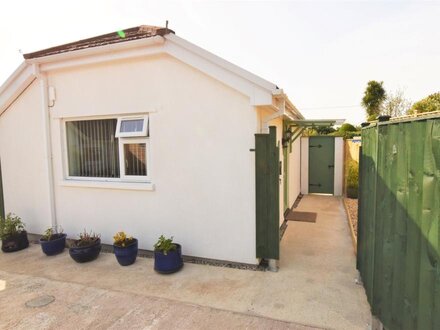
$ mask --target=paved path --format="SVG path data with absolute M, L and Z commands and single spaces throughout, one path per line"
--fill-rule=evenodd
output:
M 7 329 L 118 329 L 281 329 L 304 330 L 312 328 L 272 319 L 206 307 L 138 294 L 121 292 L 116 290 L 103 289 L 66 282 L 60 282 L 43 278 L 20 275 L 13 275 L 0 271 L 0 290 L 6 283 L 6 287 L 0 294 L 0 329 Z M 27 302 L 35 300 L 41 304 L 48 303 L 47 305 L 27 307 Z
M 163 277 L 153 272 L 153 260 L 140 258 L 131 267 L 120 267 L 112 254 L 102 253 L 96 261 L 86 264 L 73 263 L 66 250 L 61 256 L 45 257 L 36 244 L 29 249 L 11 254 L 0 254 L 0 328 L 58 328 L 61 324 L 65 328 L 108 328 L 117 327 L 134 329 L 138 328 L 199 329 L 308 329 L 312 328 L 355 329 L 367 329 L 371 317 L 363 288 L 355 283 L 357 275 L 351 241 L 341 200 L 335 197 L 307 196 L 300 203 L 299 210 L 319 212 L 316 224 L 291 222 L 282 241 L 280 271 L 276 273 L 241 270 L 192 264 L 186 264 L 181 272 Z M 55 301 L 43 307 L 26 307 L 25 302 L 43 296 L 54 297 Z

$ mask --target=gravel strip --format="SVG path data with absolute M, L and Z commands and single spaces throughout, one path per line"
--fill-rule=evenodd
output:
M 353 228 L 356 235 L 357 236 L 358 213 L 358 200 L 356 199 L 345 198 L 345 202 L 349 213 L 350 213 L 350 217 L 352 222 Z

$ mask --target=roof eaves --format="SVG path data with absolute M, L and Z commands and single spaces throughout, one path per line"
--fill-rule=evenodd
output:
M 163 36 L 170 33 L 174 34 L 173 30 L 166 28 L 154 26 L 141 25 L 141 26 L 131 28 L 106 34 L 69 43 L 25 54 L 23 56 L 26 60 L 66 53 L 113 44 L 126 42 L 134 40 L 150 38 L 157 36 Z
M 215 64 L 235 74 L 272 93 L 276 93 L 279 88 L 275 84 L 260 77 L 230 62 L 200 47 L 188 41 L 173 34 L 167 34 L 165 38 L 183 48 L 200 56 L 214 64 Z

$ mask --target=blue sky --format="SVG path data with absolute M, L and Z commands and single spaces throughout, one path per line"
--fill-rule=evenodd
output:
M 285 90 L 295 105 L 309 118 L 345 118 L 351 123 L 363 122 L 365 115 L 360 103 L 367 81 L 372 79 L 383 81 L 387 90 L 403 89 L 407 98 L 416 101 L 440 89 L 440 1 L 195 1 L 76 1 L 67 3 L 60 1 L 17 1 L 4 3 L 0 15 L 1 46 L 0 81 L 4 81 L 22 61 L 20 51 L 29 52 L 72 41 L 143 24 L 162 25 L 168 20 L 171 28 L 180 36 L 276 84 Z

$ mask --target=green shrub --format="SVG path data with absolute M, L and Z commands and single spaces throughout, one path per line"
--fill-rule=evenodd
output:
M 16 235 L 20 233 L 25 230 L 25 225 L 21 220 L 21 218 L 11 213 L 6 214 L 6 218 L 0 217 L 0 239 L 4 240 L 5 239 Z
M 339 132 L 343 133 L 347 132 L 351 132 L 356 131 L 356 129 L 352 124 L 348 123 L 344 123 L 339 129 Z
M 347 187 L 352 188 L 356 188 L 357 190 L 359 183 L 359 165 L 357 161 L 351 160 L 348 165 L 347 182 Z
M 347 187 L 346 189 L 347 197 L 357 199 L 358 197 L 359 175 L 359 165 L 357 161 L 351 160 L 348 165 L 347 182 Z
M 353 131 L 351 132 L 346 132 L 345 136 L 343 137 L 346 139 L 351 139 L 356 136 L 361 136 L 362 132 L 361 134 L 361 131 Z
M 415 103 L 412 107 L 408 112 L 408 114 L 413 114 L 416 110 L 418 113 L 422 113 L 436 111 L 440 111 L 440 92 L 439 92 L 432 94 L 425 98 Z

